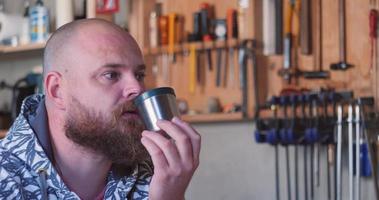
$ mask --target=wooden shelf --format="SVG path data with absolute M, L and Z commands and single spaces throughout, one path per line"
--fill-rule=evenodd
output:
M 222 113 L 204 114 L 186 115 L 182 115 L 181 117 L 184 121 L 191 122 L 216 122 L 233 121 L 237 121 L 244 120 L 244 119 L 241 112 L 236 112 L 238 113 Z
M 0 129 L 0 139 L 5 137 L 6 134 L 8 130 Z
M 174 51 L 175 53 L 179 53 L 185 51 L 189 51 L 191 45 L 195 45 L 196 50 L 210 49 L 221 48 L 225 48 L 236 47 L 239 45 L 239 41 L 237 39 L 233 39 L 231 40 L 223 41 L 219 41 L 199 42 L 191 42 L 187 43 L 177 44 L 174 47 Z M 144 55 L 152 55 L 163 54 L 168 53 L 168 46 L 166 45 L 162 46 L 153 48 L 144 48 L 142 51 Z
M 0 53 L 14 53 L 26 51 L 37 50 L 42 50 L 45 46 L 46 43 L 44 42 L 40 43 L 33 43 L 25 45 L 13 46 L 6 46 L 0 45 Z

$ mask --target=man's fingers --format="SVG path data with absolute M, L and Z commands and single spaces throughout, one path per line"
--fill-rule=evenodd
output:
M 149 139 L 154 142 L 154 143 L 160 150 L 164 155 L 167 161 L 169 166 L 174 168 L 177 167 L 180 162 L 180 158 L 176 145 L 175 145 L 173 140 L 165 138 L 165 137 L 158 133 L 149 131 L 144 131 L 142 134 L 143 136 Z
M 187 135 L 185 130 L 184 130 L 179 126 L 172 122 L 164 120 L 159 120 L 161 121 L 158 121 L 157 125 L 163 130 L 174 140 L 182 159 L 182 161 L 187 162 L 192 164 L 194 160 L 193 158 L 193 154 L 192 143 L 191 138 Z
M 152 159 L 153 165 L 154 165 L 156 169 L 166 169 L 168 166 L 168 162 L 163 152 L 154 142 L 154 141 L 147 137 L 142 137 L 141 140 L 142 144 L 143 144 L 150 155 Z
M 197 161 L 197 163 L 199 162 L 199 158 L 201 146 L 201 138 L 200 134 L 196 131 L 187 123 L 183 121 L 176 117 L 174 117 L 172 121 L 178 126 L 186 132 L 187 132 L 189 137 L 190 137 L 192 145 L 193 155 L 194 161 Z

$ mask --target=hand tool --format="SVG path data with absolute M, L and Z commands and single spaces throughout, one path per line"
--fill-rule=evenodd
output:
M 292 22 L 292 18 L 294 6 L 294 1 L 292 0 L 287 0 L 285 4 L 285 19 L 284 30 L 285 34 L 284 43 L 284 57 L 283 70 L 285 71 L 283 75 L 284 79 L 290 82 L 290 72 L 289 72 L 291 65 L 292 53 L 291 55 L 292 45 L 292 35 L 291 30 Z
M 175 42 L 176 44 L 180 44 L 184 42 L 185 40 L 185 27 L 184 29 L 185 24 L 185 20 L 184 16 L 180 15 L 176 15 L 175 26 Z
M 159 39 L 158 22 L 159 17 L 161 14 L 161 3 L 156 3 L 155 5 L 155 9 L 150 13 L 149 24 L 149 28 L 150 38 L 149 36 L 150 47 L 155 48 L 153 47 L 158 47 L 159 43 Z
M 331 200 L 331 177 L 331 173 L 330 171 L 334 161 L 334 152 L 335 144 L 334 146 L 335 141 L 334 134 L 335 126 L 335 122 L 337 119 L 335 109 L 333 109 L 333 115 L 329 115 L 328 112 L 328 107 L 330 103 L 333 107 L 335 107 L 335 103 L 333 98 L 335 94 L 333 91 L 327 91 L 329 92 L 324 92 L 321 98 L 322 100 L 323 98 L 324 115 L 322 123 L 323 124 L 320 129 L 323 129 L 324 131 L 322 142 L 326 145 L 326 170 L 327 176 L 326 174 L 327 182 L 327 200 Z
M 226 20 L 224 19 L 215 19 L 214 21 L 215 27 L 215 31 L 216 39 L 221 41 L 225 41 L 226 39 L 226 35 L 227 31 L 226 26 Z M 227 64 L 223 64 L 223 58 L 222 53 L 223 55 L 223 49 L 221 48 L 217 48 L 217 53 L 216 80 L 216 86 L 219 87 L 221 86 L 221 77 L 222 67 Z
M 203 42 L 208 42 L 212 41 L 212 29 L 211 22 L 213 19 L 213 11 L 208 3 L 202 3 L 200 7 L 201 7 L 201 22 L 202 38 Z M 208 70 L 212 71 L 212 53 L 211 48 L 205 48 L 207 60 Z
M 303 164 L 304 170 L 304 200 L 308 200 L 308 166 L 307 164 L 308 160 L 307 143 L 305 137 L 305 130 L 309 128 L 310 127 L 309 122 L 310 120 L 306 113 L 306 106 L 307 98 L 305 94 L 302 94 L 301 97 L 301 108 L 302 118 L 305 124 L 305 129 L 303 134 L 304 140 L 304 146 L 303 158 L 304 166 Z
M 361 147 L 360 122 L 360 109 L 359 105 L 356 104 L 355 107 L 355 120 L 354 118 L 355 126 L 355 170 L 355 200 L 359 200 L 360 198 L 360 177 L 361 171 L 360 167 L 361 159 L 361 153 L 360 151 Z
M 163 15 L 159 17 L 159 25 L 160 45 L 167 45 L 168 43 L 168 25 L 169 21 L 168 16 Z
M 295 200 L 299 200 L 299 190 L 298 183 L 299 179 L 298 164 L 298 144 L 300 139 L 299 136 L 303 130 L 302 124 L 299 122 L 301 121 L 297 116 L 296 109 L 297 111 L 297 106 L 300 96 L 296 94 L 292 94 L 290 97 L 290 101 L 292 113 L 291 122 L 290 121 L 290 126 L 287 130 L 287 134 L 288 140 L 291 144 L 294 144 L 294 158 L 295 174 L 295 178 L 294 182 L 295 186 Z
M 375 55 L 377 50 L 376 48 L 377 32 L 377 25 L 378 11 L 374 9 L 371 9 L 369 15 L 369 29 L 370 29 L 369 33 L 371 46 L 370 49 L 371 54 L 370 65 L 370 69 L 373 69 L 374 65 L 375 65 L 374 56 Z
M 233 86 L 234 82 L 234 75 L 235 77 L 234 72 L 234 47 L 230 46 L 228 51 L 229 55 L 228 61 L 230 62 L 228 62 L 229 68 L 229 77 L 228 81 L 229 81 L 227 85 L 232 86 Z
M 221 48 L 217 48 L 216 53 L 217 51 L 217 57 L 216 74 L 216 86 L 219 87 L 221 86 L 221 75 L 222 67 L 223 63 L 222 65 L 223 60 L 222 58 L 223 50 Z
M 291 200 L 291 179 L 290 166 L 289 159 L 290 161 L 289 154 L 289 146 L 286 135 L 287 130 L 289 122 L 288 121 L 287 107 L 288 103 L 289 100 L 287 95 L 282 95 L 280 98 L 280 104 L 282 108 L 283 116 L 283 125 L 281 129 L 280 130 L 280 136 L 282 144 L 283 146 L 284 144 L 285 152 L 286 165 L 287 185 L 287 192 L 288 200 Z
M 214 33 L 216 37 L 217 40 L 221 40 L 222 41 L 226 40 L 227 29 L 226 20 L 227 19 L 214 19 L 213 21 L 213 25 L 215 28 Z
M 312 52 L 312 19 L 311 0 L 301 0 L 300 19 L 300 41 L 301 53 L 307 55 L 311 54 Z
M 274 159 L 275 165 L 275 188 L 276 200 L 280 200 L 280 186 L 279 153 L 278 148 L 279 138 L 278 129 L 279 131 L 280 122 L 277 116 L 277 110 L 279 99 L 278 97 L 272 96 L 270 102 L 269 101 L 269 106 L 272 112 L 272 118 L 268 119 L 261 119 L 259 116 L 259 110 L 255 117 L 256 128 L 255 135 L 255 139 L 257 143 L 261 143 L 266 142 L 272 145 L 274 145 L 275 151 L 274 150 L 275 156 L 275 161 Z
M 292 64 L 291 59 L 292 61 L 292 49 L 293 37 L 294 35 L 292 31 L 292 28 L 296 29 L 294 34 L 298 34 L 298 26 L 299 18 L 298 20 L 299 15 L 300 5 L 300 0 L 287 0 L 285 6 L 285 19 L 284 30 L 285 34 L 284 43 L 284 60 L 282 74 L 283 78 L 289 82 L 287 83 L 290 83 L 292 74 L 295 70 L 291 69 Z
M 298 56 L 297 51 L 298 48 L 297 35 L 299 35 L 298 24 L 299 19 L 298 14 L 300 6 L 305 6 L 307 5 L 303 5 L 303 2 L 309 4 L 311 2 L 304 2 L 310 0 L 305 0 L 300 4 L 300 1 L 295 1 L 295 5 L 292 13 L 293 17 L 294 15 L 292 24 L 293 28 L 292 38 L 293 38 L 292 44 L 294 51 L 294 56 L 293 54 L 294 61 L 291 67 L 292 71 L 284 68 L 278 72 L 282 76 L 286 79 L 293 77 L 297 78 L 298 77 L 303 77 L 306 79 L 326 79 L 330 77 L 329 72 L 322 70 L 322 13 L 322 0 L 318 0 L 319 3 L 317 7 L 319 16 L 317 19 L 318 23 L 317 31 L 318 51 L 318 55 L 313 57 L 315 58 L 314 63 L 319 63 L 314 66 L 319 68 L 312 71 L 308 71 L 300 70 L 297 65 L 298 65 Z M 304 17 L 300 18 L 304 21 Z M 300 33 L 300 37 L 301 35 L 303 33 Z M 288 4 L 285 5 L 288 7 Z
M 175 33 L 175 28 L 177 21 L 177 14 L 175 13 L 170 13 L 168 16 L 168 53 L 170 57 L 170 61 L 173 63 L 177 62 L 176 61 L 175 49 L 175 45 L 176 37 L 177 37 Z
M 254 84 L 252 88 L 256 89 L 255 90 L 255 98 L 256 110 L 255 117 L 257 117 L 259 113 L 259 107 L 258 86 L 257 69 L 255 53 L 253 49 L 255 48 L 255 45 L 253 40 L 243 40 L 240 45 L 239 48 L 239 56 L 238 60 L 239 64 L 239 70 L 240 86 L 242 93 L 242 111 L 243 117 L 247 117 L 247 104 L 248 100 L 247 87 L 247 64 L 248 58 L 252 58 L 253 70 L 253 82 Z
M 336 164 L 337 168 L 336 173 L 336 189 L 335 193 L 336 197 L 336 200 L 342 200 L 342 128 L 343 112 L 342 105 L 338 105 L 337 108 L 337 149 Z
M 206 48 L 205 51 L 206 51 L 207 61 L 208 70 L 211 71 L 213 70 L 212 53 L 212 49 L 210 48 Z M 208 42 L 212 41 L 212 38 L 209 36 L 210 37 L 206 36 L 204 38 L 203 36 L 203 40 L 204 42 Z
M 194 12 L 193 15 L 193 29 L 194 41 L 201 41 L 202 38 L 201 21 L 202 23 L 201 12 Z
M 271 104 L 271 109 L 273 112 L 273 127 L 270 132 L 271 137 L 273 137 L 276 139 L 275 148 L 275 179 L 276 199 L 279 200 L 280 200 L 280 182 L 279 158 L 279 151 L 278 147 L 279 137 L 279 133 L 278 135 L 280 123 L 278 118 L 277 115 L 277 108 L 280 100 L 276 97 L 272 97 Z
M 332 180 L 331 171 L 331 167 L 333 164 L 335 159 L 334 158 L 334 151 L 335 145 L 333 144 L 329 144 L 328 143 L 326 151 L 327 150 L 326 154 L 327 156 L 326 166 L 327 170 L 326 169 L 327 175 L 327 199 L 330 200 L 332 199 L 332 194 L 331 189 L 332 191 L 331 178 Z
M 365 112 L 363 105 L 369 106 L 371 107 L 369 107 L 372 111 L 374 103 L 374 99 L 372 98 L 359 98 L 357 103 L 360 107 L 361 114 L 360 118 L 362 123 L 363 131 L 363 140 L 367 142 L 371 141 L 368 134 L 366 118 L 364 114 Z M 363 152 L 368 150 L 368 158 L 364 159 L 363 157 L 363 160 L 369 161 L 371 169 L 377 169 L 377 164 L 373 162 L 375 157 L 374 155 L 374 151 L 372 147 L 372 145 L 366 144 L 362 150 L 362 154 L 362 155 L 366 155 Z M 379 200 L 379 196 L 378 177 L 377 170 L 372 170 L 375 192 L 375 198 Z M 362 166 L 362 169 L 366 168 Z M 363 171 L 360 172 L 364 172 L 364 169 Z
M 196 79 L 197 58 L 196 48 L 195 44 L 190 44 L 190 48 L 189 63 L 190 64 L 189 69 L 189 90 L 192 95 L 195 91 Z
M 278 0 L 266 0 L 262 2 L 263 4 L 263 54 L 266 55 L 272 55 L 276 53 L 276 24 L 276 20 L 275 15 L 276 15 L 275 11 L 276 11 L 275 4 Z
M 349 193 L 349 200 L 353 200 L 353 177 L 353 106 L 354 105 L 350 104 L 348 106 L 348 120 L 347 118 L 348 126 L 348 171 L 349 179 L 348 183 Z
M 310 199 L 313 200 L 314 198 L 314 187 L 315 185 L 314 176 L 316 173 L 317 175 L 316 170 L 318 171 L 317 163 L 318 157 L 317 155 L 318 151 L 318 142 L 317 144 L 318 138 L 318 132 L 317 128 L 318 126 L 317 105 L 317 101 L 315 96 L 311 94 L 309 97 L 309 105 L 311 120 L 311 127 L 308 134 L 309 141 L 311 145 L 310 148 L 310 158 L 311 162 L 310 169 L 311 172 L 310 177 Z M 316 152 L 315 149 L 315 145 L 316 147 Z
M 201 38 L 204 38 L 204 36 L 210 36 L 210 24 L 209 11 L 209 7 L 210 7 L 208 3 L 202 3 L 200 7 L 201 7 L 200 13 L 201 17 L 201 24 L 200 22 L 201 30 Z
M 203 50 L 199 49 L 201 50 L 196 50 L 196 55 L 195 60 L 196 58 L 196 77 L 197 85 L 201 86 L 203 82 L 201 81 L 203 80 L 202 75 L 203 74 L 202 70 L 202 66 L 204 66 L 203 60 L 202 58 L 202 54 Z
M 318 188 L 320 181 L 320 142 L 318 142 L 318 141 L 320 137 L 320 131 L 319 127 L 320 127 L 319 117 L 318 110 L 318 106 L 317 99 L 314 99 L 312 102 L 313 112 L 312 110 L 314 120 L 313 127 L 314 125 L 313 132 L 314 130 L 313 134 L 315 135 L 315 142 L 314 147 L 315 145 L 315 152 L 314 150 L 315 155 L 314 156 L 315 158 L 314 163 L 312 163 L 314 166 L 315 171 L 313 172 L 315 175 L 316 179 L 316 183 L 312 183 L 313 185 L 315 184 Z M 313 199 L 314 198 L 313 193 L 311 199 Z M 314 186 L 311 187 L 314 188 Z M 312 188 L 311 192 L 313 190 Z
M 379 100 L 377 84 L 378 86 L 378 73 L 377 75 L 378 55 L 377 47 L 378 43 L 377 41 L 378 21 L 378 12 L 375 8 L 376 4 L 376 2 L 371 2 L 370 0 L 370 4 L 372 8 L 370 9 L 369 18 L 369 26 L 370 48 L 371 55 L 370 62 L 370 71 L 368 72 L 372 72 L 374 75 L 373 80 L 375 87 L 373 87 L 374 91 L 374 95 L 377 100 L 378 98 Z M 377 108 L 377 104 L 375 104 L 375 110 L 379 110 Z
M 228 9 L 227 12 L 227 36 L 229 41 L 234 38 L 238 38 L 238 34 L 237 15 L 237 11 L 234 9 Z M 230 87 L 234 82 L 234 47 L 228 44 L 229 48 L 229 59 L 228 57 L 229 63 L 229 79 Z M 225 84 L 226 86 L 226 82 L 225 80 Z
M 282 54 L 283 50 L 283 39 L 282 35 L 283 31 L 283 1 L 281 0 L 275 0 L 275 30 L 276 28 L 275 35 L 275 53 L 278 54 Z
M 315 56 L 314 58 L 316 59 L 317 58 L 314 63 L 315 63 L 315 67 L 314 71 L 310 72 L 309 73 L 310 76 L 304 75 L 303 74 L 304 78 L 311 79 L 326 79 L 330 77 L 330 75 L 329 71 L 324 71 L 323 68 L 323 47 L 322 43 L 323 37 L 323 29 L 322 20 L 323 18 L 322 5 L 323 7 L 322 2 L 324 0 L 318 0 L 318 4 L 317 9 L 318 9 L 317 28 L 317 39 L 318 43 L 317 48 L 318 48 L 317 57 Z M 318 64 L 318 69 L 317 67 Z M 317 62 L 317 66 L 316 64 Z
M 228 68 L 228 61 L 227 50 L 226 52 L 227 48 L 226 49 L 227 45 L 226 40 L 225 42 L 225 47 L 223 49 L 225 52 L 225 56 L 222 58 L 225 60 L 223 60 L 221 68 L 223 69 L 223 78 L 222 83 L 223 81 L 223 86 L 225 87 L 227 86 L 227 82 Z
M 346 58 L 346 42 L 345 15 L 345 0 L 339 0 L 339 34 L 340 38 L 339 42 L 340 46 L 340 62 L 332 64 L 331 63 L 330 69 L 335 70 L 345 70 L 350 68 L 354 65 L 347 63 Z
M 316 98 L 316 94 L 314 93 L 308 93 L 310 94 L 306 94 L 306 101 L 308 104 L 308 122 L 307 127 L 304 133 L 305 135 L 305 141 L 307 145 L 310 145 L 310 182 L 309 180 L 310 186 L 310 199 L 313 199 L 314 195 L 314 161 L 315 163 L 314 156 L 315 152 L 314 149 L 314 145 L 317 140 L 316 136 L 317 132 L 316 128 L 316 118 L 314 114 L 314 108 L 313 110 L 314 104 L 314 99 Z
M 235 9 L 231 8 L 227 10 L 227 35 L 228 39 L 233 39 L 231 38 L 237 39 L 238 37 L 238 35 L 237 12 Z

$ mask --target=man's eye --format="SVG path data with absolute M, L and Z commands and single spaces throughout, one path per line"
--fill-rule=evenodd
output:
M 106 79 L 111 80 L 117 80 L 119 78 L 120 74 L 118 72 L 114 72 L 110 71 L 112 72 L 105 72 L 103 75 Z
M 135 75 L 137 80 L 139 81 L 143 81 L 146 76 L 145 72 L 137 72 L 139 73 L 135 73 L 137 74 Z

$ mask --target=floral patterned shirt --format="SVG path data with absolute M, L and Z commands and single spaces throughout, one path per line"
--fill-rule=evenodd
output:
M 0 199 L 66 199 L 70 200 L 79 199 L 78 195 L 71 191 L 65 184 L 52 164 L 47 151 L 41 144 L 45 142 L 37 138 L 36 133 L 30 125 L 30 119 L 36 116 L 37 110 L 42 101 L 44 103 L 44 96 L 40 94 L 31 96 L 25 99 L 22 105 L 20 114 L 17 118 L 4 139 L 0 140 Z M 104 195 L 104 199 L 134 199 L 143 200 L 148 199 L 149 184 L 151 179 L 152 170 L 150 165 L 142 163 L 137 166 L 129 176 L 118 177 L 111 170 L 108 175 L 106 188 Z

